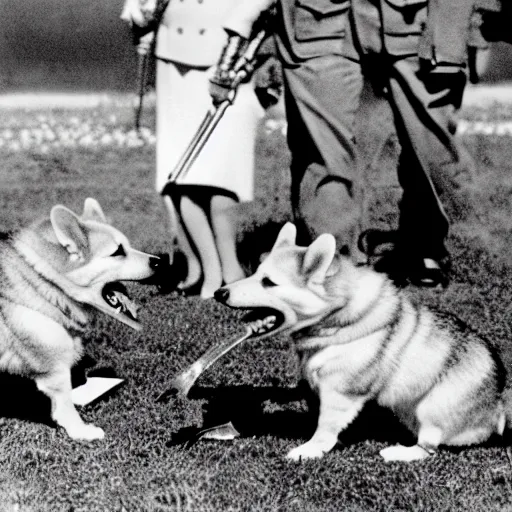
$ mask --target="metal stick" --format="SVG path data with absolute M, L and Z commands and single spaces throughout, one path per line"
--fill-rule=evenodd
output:
M 252 330 L 248 328 L 243 336 L 239 336 L 226 340 L 219 344 L 213 346 L 208 350 L 187 369 L 172 380 L 168 389 L 158 396 L 157 401 L 164 399 L 172 391 L 176 391 L 186 397 L 190 390 L 200 375 L 208 368 L 215 363 L 218 359 L 251 336 Z
M 191 167 L 197 158 L 227 109 L 231 103 L 229 100 L 224 100 L 216 109 L 214 114 L 209 117 L 208 121 L 200 133 L 195 136 L 193 140 L 193 144 L 189 145 L 188 150 L 184 156 L 180 159 L 180 163 L 175 168 L 169 177 L 168 182 L 176 182 L 181 177 L 185 177 Z
M 168 177 L 168 182 L 175 182 L 181 174 L 184 167 L 190 167 L 191 163 L 187 166 L 189 159 L 190 159 L 195 147 L 200 141 L 211 120 L 214 115 L 213 109 L 208 110 L 200 124 L 192 139 L 172 171 Z

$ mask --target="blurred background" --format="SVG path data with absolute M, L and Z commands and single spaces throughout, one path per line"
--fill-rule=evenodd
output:
M 124 0 L 0 0 L 0 93 L 44 90 L 49 91 L 97 92 L 102 91 L 133 91 L 136 87 L 136 56 L 127 26 L 119 18 Z M 496 44 L 480 61 L 482 83 L 495 83 L 512 79 L 512 45 Z
M 128 27 L 119 18 L 124 0 L 0 0 L 0 93 L 20 91 L 128 91 L 136 87 L 136 57 Z

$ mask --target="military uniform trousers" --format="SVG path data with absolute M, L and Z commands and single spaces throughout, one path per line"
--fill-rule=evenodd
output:
M 459 174 L 457 167 L 466 165 L 467 157 L 454 138 L 455 124 L 454 115 L 461 102 L 465 81 L 464 72 L 420 75 L 420 65 L 417 51 L 421 28 L 426 16 L 426 1 L 419 1 L 411 11 L 411 1 L 398 0 L 392 5 L 386 0 L 352 0 L 350 11 L 336 0 L 302 0 L 296 4 L 290 0 L 281 0 L 283 26 L 278 31 L 278 44 L 283 58 L 288 122 L 288 141 L 292 155 L 292 202 L 296 219 L 303 228 L 303 243 L 323 232 L 334 233 L 340 248 L 352 243 L 361 217 L 360 194 L 362 184 L 357 174 L 355 163 L 355 121 L 363 84 L 363 73 L 387 96 L 394 114 L 396 128 L 402 150 L 398 168 L 398 176 L 403 192 L 400 208 L 400 232 L 403 243 L 418 256 L 439 259 L 446 255 L 444 243 L 449 227 L 448 218 L 440 198 L 454 196 L 454 176 Z

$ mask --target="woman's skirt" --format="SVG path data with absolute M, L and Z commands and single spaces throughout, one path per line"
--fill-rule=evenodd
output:
M 228 108 L 197 158 L 186 175 L 176 181 L 177 185 L 198 185 L 223 189 L 236 196 L 239 201 L 249 201 L 253 199 L 254 181 L 254 162 L 255 144 L 258 125 L 264 114 L 264 110 L 259 103 L 250 82 L 239 86 L 234 103 Z M 156 190 L 161 193 L 169 175 L 176 165 L 192 139 L 212 102 L 208 90 L 211 69 L 197 69 L 166 61 L 157 60 L 157 105 L 156 182 Z

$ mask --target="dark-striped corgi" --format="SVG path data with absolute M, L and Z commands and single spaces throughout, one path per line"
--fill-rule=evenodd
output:
M 288 452 L 288 458 L 295 460 L 320 457 L 336 445 L 339 433 L 352 422 L 367 401 L 374 400 L 391 410 L 417 437 L 417 444 L 411 447 L 395 446 L 384 448 L 380 454 L 387 460 L 411 461 L 424 458 L 435 452 L 439 445 L 471 445 L 485 441 L 494 433 L 503 434 L 506 422 L 503 394 L 505 374 L 502 362 L 493 346 L 452 315 L 435 312 L 423 306 L 414 306 L 403 290 L 398 290 L 386 276 L 366 267 L 358 267 L 346 258 L 336 255 L 334 237 L 328 234 L 321 235 L 308 247 L 295 246 L 296 227 L 289 223 L 282 228 L 271 252 L 252 276 L 224 287 L 217 292 L 216 299 L 233 308 L 251 309 L 252 329 L 265 338 L 283 332 L 291 332 L 300 357 L 303 376 L 320 399 L 318 425 L 312 439 Z

